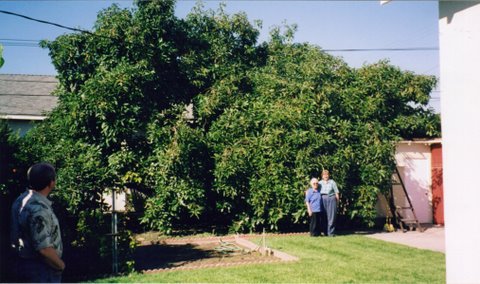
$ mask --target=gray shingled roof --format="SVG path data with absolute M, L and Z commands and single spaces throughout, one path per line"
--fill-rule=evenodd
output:
M 32 120 L 37 119 L 43 119 L 45 114 L 50 111 L 56 106 L 58 98 L 52 95 L 52 93 L 58 84 L 58 80 L 54 76 L 36 75 L 22 75 L 0 74 L 0 118 L 15 119 L 28 119 Z

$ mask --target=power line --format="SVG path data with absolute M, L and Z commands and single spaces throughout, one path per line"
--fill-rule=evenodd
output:
M 93 35 L 93 33 L 89 31 L 81 29 L 75 28 L 70 27 L 56 23 L 48 21 L 37 19 L 31 17 L 16 13 L 4 10 L 0 10 L 0 13 L 20 17 L 29 20 L 45 24 L 56 26 L 61 28 L 70 30 L 89 34 Z
M 336 49 L 322 49 L 323 51 L 328 52 L 365 52 L 386 51 L 399 51 L 403 52 L 416 51 L 425 51 L 438 50 L 438 47 L 405 47 L 401 48 L 358 48 Z M 1 43 L 5 46 L 12 46 L 33 47 L 38 47 L 40 40 L 18 39 L 0 39 L 0 43 Z
M 0 2 L 30 2 L 33 0 L 0 0 Z M 55 2 L 85 2 L 85 0 L 55 0 Z M 114 1 L 109 1 L 112 2 L 133 2 L 133 0 L 116 0 Z M 107 2 L 107 0 L 87 0 L 90 2 Z M 35 2 L 50 2 L 53 0 L 35 0 Z M 155 0 L 140 0 L 140 2 L 146 2 L 153 1 Z M 179 0 L 182 1 L 198 1 L 196 0 Z M 209 1 L 219 1 L 217 0 L 206 0 Z M 347 1 L 352 1 L 350 0 L 344 0 Z M 236 1 L 240 1 L 239 0 L 236 0 Z M 326 1 L 328 1 L 329 0 L 324 0 Z M 241 1 L 243 1 L 244 0 L 240 0 Z M 323 0 L 319 0 L 322 1 L 324 1 Z M 288 1 L 290 0 L 285 0 Z
M 54 83 L 57 84 L 58 82 L 59 81 L 55 81 L 49 80 L 50 81 L 40 80 L 24 80 L 6 79 L 0 79 L 0 81 L 5 82 L 14 82 L 31 83 L 45 83 L 50 84 Z
M 40 40 L 23 39 L 18 39 L 4 38 L 6 39 L 0 38 L 0 41 L 15 41 L 30 42 L 39 42 Z
M 39 48 L 39 46 L 30 44 L 23 44 L 7 43 L 2 43 L 3 46 L 21 47 L 30 47 Z
M 20 39 L 12 39 L 8 38 L 10 39 L 0 39 L 0 43 L 4 46 L 14 46 L 33 47 L 39 47 L 39 44 L 40 40 L 36 40 Z
M 400 48 L 357 48 L 335 49 L 322 49 L 323 51 L 328 52 L 361 52 L 384 51 L 434 51 L 440 49 L 437 47 L 402 47 Z M 45 24 L 56 26 L 61 28 L 79 32 L 85 33 L 96 36 L 110 38 L 105 36 L 95 34 L 87 30 L 70 27 L 60 24 L 44 20 L 37 19 L 24 15 L 4 10 L 0 10 L 0 13 L 2 13 L 27 19 L 33 21 Z M 33 44 L 34 40 L 11 39 L 5 39 L 0 40 L 6 46 L 14 46 L 35 47 L 39 47 L 31 44 Z M 23 41 L 29 43 L 9 42 L 4 42 L 7 41 Z
M 405 47 L 401 48 L 357 48 L 337 49 L 322 49 L 323 51 L 330 52 L 360 52 L 381 51 L 426 51 L 439 50 L 439 48 L 437 47 Z

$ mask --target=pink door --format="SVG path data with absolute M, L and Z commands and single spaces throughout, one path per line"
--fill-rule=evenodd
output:
M 443 190 L 443 173 L 442 150 L 442 144 L 434 144 L 431 146 L 432 164 L 431 168 L 432 172 L 432 197 L 433 217 L 433 221 L 435 224 L 444 225 L 444 213 Z

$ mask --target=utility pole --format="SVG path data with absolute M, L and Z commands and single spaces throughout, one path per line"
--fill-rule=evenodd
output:
M 114 274 L 118 274 L 118 261 L 117 242 L 118 242 L 117 237 L 117 214 L 115 204 L 116 194 L 115 189 L 112 189 L 112 234 L 111 232 L 112 238 L 112 273 Z

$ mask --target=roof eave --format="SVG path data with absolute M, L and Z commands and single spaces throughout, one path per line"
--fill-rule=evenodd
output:
M 397 144 L 408 144 L 406 145 L 419 144 L 429 145 L 436 144 L 442 144 L 442 139 L 440 138 L 435 138 L 431 139 L 422 139 L 406 140 L 402 140 L 397 142 Z
M 0 119 L 11 120 L 20 120 L 37 121 L 45 120 L 46 116 L 34 115 L 14 115 L 4 114 L 0 114 Z

